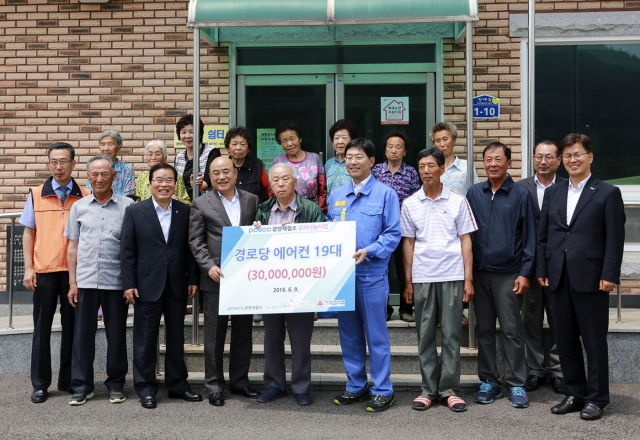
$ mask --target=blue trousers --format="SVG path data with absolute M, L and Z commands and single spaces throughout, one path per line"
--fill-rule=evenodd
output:
M 374 395 L 388 396 L 394 394 L 390 379 L 391 367 L 390 342 L 386 322 L 386 308 L 389 292 L 387 274 L 374 276 L 356 276 L 355 311 L 338 312 L 338 320 L 343 362 L 348 380 L 346 390 L 353 393 L 358 393 L 365 390 L 367 383 L 367 374 L 365 368 L 367 343 L 369 350 L 369 366 L 370 374 L 373 385 L 370 392 Z

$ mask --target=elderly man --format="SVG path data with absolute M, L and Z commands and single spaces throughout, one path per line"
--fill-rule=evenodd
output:
M 69 143 L 58 142 L 51 145 L 48 150 L 48 168 L 52 175 L 40 186 L 31 188 L 19 222 L 25 226 L 23 241 L 23 250 L 25 270 L 24 283 L 25 287 L 33 292 L 33 315 L 34 327 L 31 357 L 31 379 L 34 391 L 31 396 L 32 403 L 41 403 L 47 400 L 49 387 L 52 380 L 51 355 L 51 329 L 59 298 L 61 321 L 60 368 L 57 388 L 61 391 L 69 391 L 71 384 L 71 357 L 75 314 L 66 297 L 69 289 L 69 278 L 66 254 L 68 240 L 62 233 L 71 208 L 75 202 L 91 193 L 87 190 L 79 187 L 71 175 L 75 165 L 75 150 Z
M 122 148 L 123 143 L 121 135 L 116 130 L 106 130 L 99 136 L 99 149 L 101 155 L 110 157 L 115 164 L 114 167 L 116 174 L 112 184 L 112 189 L 115 194 L 124 196 L 133 195 L 135 192 L 135 174 L 132 166 L 123 162 L 118 159 L 118 154 Z M 93 188 L 90 180 L 86 184 L 86 188 L 90 190 Z
M 141 400 L 142 408 L 155 409 L 158 389 L 155 371 L 157 360 L 157 340 L 161 315 L 165 315 L 164 324 L 166 330 L 165 382 L 170 398 L 179 398 L 190 402 L 202 401 L 201 395 L 192 392 L 187 380 L 188 373 L 184 360 L 184 319 L 187 300 L 194 297 L 198 290 L 198 274 L 197 267 L 189 248 L 188 238 L 190 206 L 172 199 L 178 179 L 177 171 L 170 165 L 162 162 L 151 167 L 148 176 L 151 198 L 131 206 L 126 210 L 122 226 L 121 257 L 123 286 L 128 303 L 134 304 L 133 353 L 134 387 Z
M 292 365 L 291 388 L 299 405 L 308 405 L 313 402 L 309 393 L 311 377 L 311 357 L 310 348 L 314 322 L 314 313 L 290 313 L 288 314 L 263 314 L 265 332 L 264 343 L 264 352 L 265 360 L 264 379 L 267 389 L 256 399 L 261 403 L 267 403 L 285 396 L 287 392 L 284 343 L 286 330 L 289 335 L 292 354 Z M 317 204 L 301 197 L 296 191 L 297 181 L 294 168 L 284 162 L 273 166 L 270 170 L 270 186 L 274 196 L 259 206 L 255 219 L 254 226 L 318 222 L 324 221 L 324 217 Z
M 460 318 L 464 301 L 471 301 L 474 293 L 473 282 L 473 260 L 470 233 L 478 230 L 468 203 L 464 197 L 439 181 L 444 171 L 445 157 L 441 150 L 430 148 L 420 152 L 418 156 L 419 173 L 423 183 L 422 189 L 404 201 L 401 217 L 406 285 L 404 295 L 408 304 L 415 303 L 416 329 L 418 338 L 419 358 L 422 375 L 422 394 L 413 401 L 412 408 L 423 412 L 441 397 L 451 411 L 458 412 L 466 411 L 467 404 L 457 395 L 460 381 L 460 345 L 462 329 Z M 436 348 L 436 336 L 438 317 L 441 317 L 442 354 L 439 362 Z M 440 251 L 433 252 L 434 247 Z
M 580 410 L 580 417 L 585 420 L 601 419 L 603 408 L 610 402 L 607 336 L 608 330 L 609 293 L 619 281 L 623 256 L 626 218 L 620 189 L 596 178 L 590 173 L 594 155 L 591 139 L 583 134 L 571 133 L 561 141 L 560 146 L 564 166 L 571 180 L 553 186 L 545 191 L 538 229 L 537 262 L 537 278 L 541 285 L 549 288 L 554 308 L 560 319 L 555 323 L 559 357 L 565 381 L 566 399 L 551 408 L 553 414 L 564 414 Z M 587 361 L 587 375 L 585 369 L 583 346 Z
M 335 397 L 334 404 L 347 405 L 370 398 L 366 410 L 372 412 L 383 411 L 396 403 L 390 378 L 391 368 L 390 344 L 386 321 L 386 307 L 389 293 L 388 278 L 388 261 L 401 239 L 399 201 L 396 192 L 390 187 L 376 180 L 370 173 L 375 161 L 375 145 L 369 140 L 358 138 L 351 141 L 345 149 L 346 165 L 353 182 L 336 189 L 331 194 L 327 221 L 356 221 L 356 251 L 354 255 L 356 266 L 355 311 L 338 313 L 339 330 L 343 361 L 348 379 L 346 389 L 342 394 Z M 369 368 L 373 386 L 369 391 L 366 369 L 366 342 L 369 349 Z
M 498 141 L 487 145 L 483 152 L 484 167 L 489 181 L 472 186 L 467 193 L 467 198 L 477 221 L 478 230 L 471 234 L 473 246 L 473 276 L 478 336 L 478 375 L 481 381 L 480 391 L 474 396 L 477 403 L 488 404 L 503 396 L 496 366 L 496 317 L 500 326 L 504 364 L 504 379 L 510 391 L 511 405 L 516 408 L 528 408 L 529 402 L 524 386 L 527 376 L 524 348 L 523 327 L 521 312 L 523 298 L 529 287 L 529 280 L 533 272 L 536 240 L 535 221 L 532 198 L 525 188 L 516 184 L 507 172 L 511 165 L 511 149 Z
M 218 157 L 211 162 L 209 175 L 211 179 L 213 190 L 194 200 L 191 211 L 189 230 L 189 242 L 191 250 L 200 269 L 200 287 L 204 296 L 204 313 L 205 339 L 204 343 L 205 365 L 205 386 L 209 396 L 209 404 L 216 406 L 224 406 L 224 390 L 226 384 L 223 373 L 223 358 L 225 341 L 229 316 L 219 314 L 220 277 L 224 276 L 221 271 L 220 264 L 223 226 L 251 226 L 255 217 L 258 205 L 258 196 L 236 189 L 237 170 L 229 157 Z M 229 366 L 229 377 L 232 394 L 240 394 L 248 398 L 256 398 L 259 394 L 250 385 L 248 375 L 252 352 L 252 315 L 231 315 L 232 330 Z
M 115 177 L 115 164 L 110 156 L 95 156 L 87 162 L 87 176 L 93 188 L 93 194 L 75 203 L 71 210 L 64 234 L 69 240 L 67 255 L 69 274 L 69 286 L 68 301 L 76 310 L 76 317 L 72 358 L 72 387 L 74 394 L 69 403 L 73 406 L 82 405 L 93 396 L 94 382 L 95 335 L 97 328 L 96 314 L 102 305 L 105 329 L 108 343 L 105 386 L 110 390 L 110 403 L 120 403 L 126 399 L 122 392 L 128 368 L 126 338 L 126 324 L 128 305 L 123 297 L 120 260 L 121 228 L 125 210 L 133 201 L 112 191 L 112 184 Z
M 445 157 L 445 171 L 441 178 L 441 182 L 453 190 L 464 196 L 467 192 L 468 188 L 467 175 L 467 161 L 459 158 L 454 153 L 455 143 L 458 135 L 456 125 L 450 122 L 443 121 L 434 124 L 429 132 L 429 136 L 435 147 L 442 151 Z M 474 185 L 480 182 L 476 171 L 474 167 Z
M 536 391 L 540 385 L 545 383 L 545 376 L 549 373 L 552 386 L 556 393 L 564 394 L 564 383 L 555 339 L 555 314 L 551 301 L 549 289 L 541 286 L 538 282 L 532 282 L 529 292 L 525 295 L 523 313 L 524 337 L 526 348 L 526 360 L 529 371 L 529 375 L 525 384 L 525 391 Z M 532 197 L 536 221 L 536 227 L 539 220 L 545 191 L 552 185 L 566 181 L 567 180 L 555 174 L 561 162 L 559 149 L 554 142 L 546 140 L 540 143 L 534 148 L 533 161 L 535 175 L 518 181 L 517 183 L 528 189 Z M 544 366 L 545 357 L 543 324 L 545 311 L 549 328 L 550 347 L 549 354 L 549 367 Z

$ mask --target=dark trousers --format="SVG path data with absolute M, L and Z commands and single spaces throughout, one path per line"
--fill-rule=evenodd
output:
M 551 303 L 550 293 L 548 287 L 543 287 L 536 281 L 532 280 L 529 291 L 525 295 L 523 309 L 523 313 L 524 337 L 526 349 L 526 358 L 529 374 L 544 378 L 548 372 L 553 377 L 562 377 L 562 373 L 560 365 L 557 347 L 555 339 L 555 311 Z M 550 345 L 549 356 L 549 363 L 548 367 L 544 367 L 545 354 L 544 333 L 543 324 L 545 312 L 549 328 Z
M 478 376 L 482 381 L 486 381 L 497 387 L 501 386 L 498 376 L 496 360 L 496 319 L 498 320 L 502 341 L 504 369 L 504 379 L 509 387 L 523 387 L 527 377 L 523 331 L 523 324 L 521 316 L 521 309 L 525 295 L 516 295 L 513 291 L 515 279 L 520 275 L 473 270 L 475 296 L 474 303 L 476 312 L 478 347 Z
M 265 358 L 264 379 L 266 388 L 273 386 L 283 391 L 287 391 L 285 361 L 285 332 L 288 332 L 291 346 L 292 358 L 292 364 L 291 389 L 296 394 L 308 394 L 310 389 L 311 375 L 311 358 L 310 347 L 314 324 L 314 313 L 291 313 L 289 314 L 264 314 L 264 354 Z
M 226 384 L 223 371 L 223 358 L 226 335 L 229 319 L 229 315 L 219 315 L 219 285 L 214 291 L 202 291 L 204 298 L 204 343 L 205 365 L 205 384 L 208 394 L 223 392 Z M 253 315 L 231 315 L 231 322 L 232 327 L 230 345 L 229 375 L 231 389 L 242 389 L 250 386 L 248 375 L 252 352 L 252 337 Z
M 157 382 L 155 369 L 157 361 L 157 343 L 161 316 L 164 315 L 164 325 L 166 330 L 165 379 L 166 388 L 170 391 L 181 394 L 191 390 L 187 380 L 188 374 L 184 359 L 184 322 L 187 299 L 186 294 L 183 300 L 176 299 L 173 293 L 168 278 L 163 294 L 157 301 L 151 302 L 136 300 L 134 307 L 133 346 L 133 371 L 134 389 L 139 397 L 156 396 L 159 387 Z
M 105 330 L 108 346 L 106 368 L 108 377 L 104 383 L 109 390 L 121 390 L 125 383 L 125 377 L 128 370 L 126 336 L 126 325 L 128 306 L 125 301 L 122 290 L 84 289 L 80 288 L 78 295 L 72 361 L 72 389 L 76 392 L 81 391 L 87 395 L 95 390 L 94 381 L 95 338 L 97 328 L 97 318 L 98 308 L 102 307 Z
M 575 396 L 603 408 L 609 403 L 608 360 L 608 348 L 607 339 L 609 314 L 609 296 L 607 292 L 600 291 L 590 292 L 579 292 L 573 289 L 567 275 L 564 267 L 557 290 L 550 292 L 556 313 L 559 318 L 556 323 L 556 338 L 562 371 L 565 381 L 565 390 L 567 395 Z M 587 375 L 585 375 L 585 368 L 582 345 L 587 356 Z
M 393 253 L 393 258 L 390 259 L 389 264 L 389 273 L 392 269 L 392 265 L 395 269 L 396 275 L 398 280 L 400 299 L 399 314 L 405 313 L 409 314 L 413 314 L 413 304 L 407 304 L 403 295 L 406 284 L 405 279 L 403 255 L 402 249 L 403 243 L 402 238 L 397 247 Z M 389 304 L 389 300 L 387 300 L 387 314 L 393 314 L 393 307 Z
M 60 302 L 61 326 L 60 365 L 58 381 L 58 387 L 69 387 L 71 383 L 71 363 L 75 314 L 74 308 L 70 304 L 67 298 L 69 287 L 69 280 L 68 271 L 37 274 L 36 279 L 37 286 L 33 295 L 33 312 L 34 330 L 32 343 L 31 366 L 31 379 L 34 390 L 47 390 L 51 384 L 52 378 L 51 353 L 51 329 L 58 302 Z

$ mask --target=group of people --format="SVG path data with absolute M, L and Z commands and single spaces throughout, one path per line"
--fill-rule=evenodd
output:
M 423 393 L 412 402 L 412 409 L 425 411 L 440 399 L 454 412 L 466 411 L 468 405 L 459 395 L 463 303 L 473 300 L 477 311 L 479 391 L 474 400 L 487 405 L 503 395 L 496 363 L 496 318 L 500 326 L 505 380 L 512 406 L 525 409 L 529 403 L 526 392 L 538 389 L 549 372 L 554 390 L 568 396 L 551 410 L 558 415 L 579 410 L 583 419 L 598 419 L 609 401 L 607 357 L 608 293 L 619 280 L 624 238 L 624 209 L 619 189 L 590 176 L 593 148 L 588 136 L 570 133 L 559 145 L 547 140 L 537 145 L 533 157 L 536 176 L 515 182 L 507 172 L 511 165 L 511 149 L 496 141 L 483 150 L 483 162 L 488 181 L 468 186 L 467 163 L 454 154 L 457 128 L 450 122 L 437 122 L 428 133 L 435 147 L 421 150 L 417 158 L 418 170 L 404 162 L 410 140 L 403 131 L 393 131 L 383 138 L 386 161 L 376 165 L 374 143 L 357 136 L 357 129 L 350 121 L 338 120 L 329 131 L 336 154 L 324 164 L 317 154 L 302 150 L 303 129 L 293 120 L 279 122 L 274 132 L 285 153 L 275 158 L 268 174 L 262 161 L 250 155 L 254 140 L 246 127 L 233 127 L 225 135 L 228 157 L 209 147 L 200 149 L 199 169 L 194 171 L 192 115 L 179 119 L 175 130 L 186 149 L 176 156 L 175 167 L 168 164 L 165 144 L 151 140 L 144 150 L 149 169 L 135 178 L 132 167 L 117 160 L 123 138 L 111 129 L 100 136 L 100 154 L 87 161 L 87 188 L 81 188 L 70 175 L 76 165 L 74 148 L 66 142 L 53 143 L 48 150 L 50 177 L 44 184 L 31 190 L 19 223 L 24 224 L 25 286 L 34 292 L 34 330 L 31 373 L 34 404 L 46 401 L 52 378 L 50 344 L 51 325 L 59 297 L 62 320 L 61 364 L 57 389 L 72 393 L 70 405 L 81 405 L 93 396 L 96 314 L 101 306 L 108 343 L 106 384 L 112 403 L 124 402 L 123 387 L 127 371 L 126 324 L 128 306 L 133 303 L 133 385 L 143 408 L 155 408 L 158 386 L 155 374 L 157 333 L 162 315 L 167 332 L 165 366 L 168 397 L 201 402 L 202 396 L 190 390 L 184 358 L 184 320 L 187 301 L 201 291 L 204 309 L 205 386 L 210 405 L 225 405 L 223 356 L 229 316 L 219 314 L 222 230 L 226 226 L 253 226 L 332 221 L 356 221 L 356 275 L 355 310 L 337 313 L 347 386 L 333 401 L 339 406 L 367 400 L 366 411 L 383 411 L 394 404 L 389 336 L 387 331 L 390 263 L 392 255 L 401 290 L 400 318 L 416 324 Z M 311 342 L 314 313 L 264 314 L 264 390 L 261 394 L 250 385 L 248 375 L 252 352 L 252 315 L 231 315 L 229 378 L 230 391 L 265 404 L 287 395 L 284 340 L 288 331 L 292 361 L 291 388 L 299 405 L 311 405 Z M 545 310 L 553 340 L 549 366 L 544 365 L 543 322 Z M 436 352 L 436 326 L 441 325 L 442 355 Z M 570 180 L 555 176 L 562 160 Z M 204 194 L 191 200 L 194 184 Z M 587 353 L 588 376 L 584 367 L 582 346 Z M 371 386 L 365 370 L 368 349 Z

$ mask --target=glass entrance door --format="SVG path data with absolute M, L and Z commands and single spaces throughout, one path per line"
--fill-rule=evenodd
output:
M 338 115 L 354 122 L 359 129 L 359 135 L 373 141 L 376 146 L 376 163 L 385 162 L 384 152 L 383 137 L 391 131 L 402 130 L 406 133 L 410 140 L 405 161 L 416 168 L 416 157 L 419 151 L 431 144 L 428 138 L 428 130 L 435 122 L 435 108 L 434 84 L 430 77 L 434 74 L 352 74 L 338 75 L 337 80 L 338 103 L 343 104 L 336 109 Z M 388 121 L 386 110 L 394 103 L 403 110 L 402 121 Z
M 273 157 L 283 153 L 281 146 L 275 141 L 274 132 L 278 123 L 285 119 L 293 119 L 301 125 L 303 133 L 301 146 L 303 150 L 318 153 L 324 161 L 326 157 L 328 127 L 333 123 L 334 111 L 334 75 L 262 75 L 240 76 L 238 95 L 238 124 L 243 125 L 251 130 L 256 144 L 254 154 L 270 168 Z
M 274 154 L 281 154 L 282 150 L 272 135 L 277 123 L 284 119 L 294 119 L 304 128 L 302 149 L 320 154 L 324 161 L 335 154 L 327 131 L 336 120 L 345 118 L 354 122 L 359 130 L 359 135 L 372 140 L 377 148 L 376 163 L 385 161 L 382 139 L 389 131 L 403 129 L 411 139 L 406 158 L 407 163 L 414 166 L 417 153 L 429 145 L 428 130 L 435 121 L 436 116 L 435 95 L 435 73 L 392 73 L 387 74 L 332 74 L 310 75 L 238 75 L 238 108 L 237 123 L 249 127 L 256 139 L 256 154 L 269 167 Z M 395 100 L 407 104 L 405 121 L 401 123 L 385 123 L 383 119 L 385 103 Z

